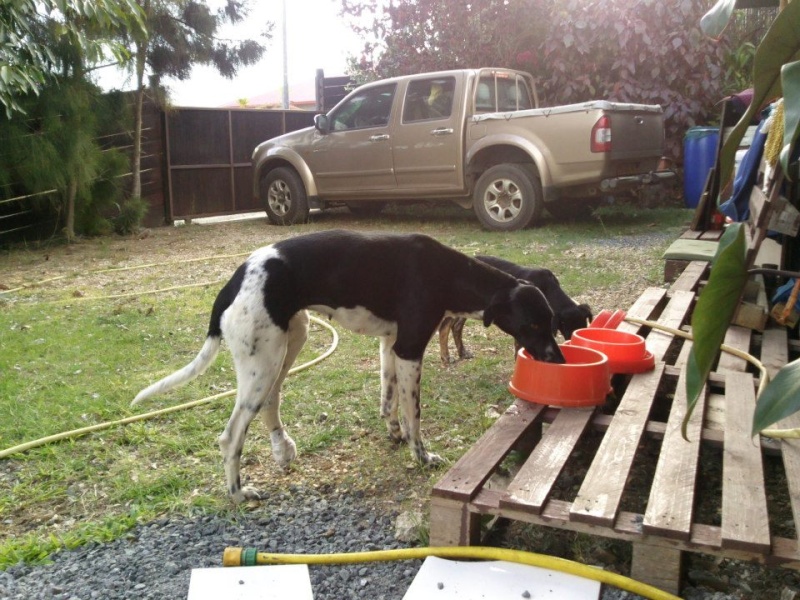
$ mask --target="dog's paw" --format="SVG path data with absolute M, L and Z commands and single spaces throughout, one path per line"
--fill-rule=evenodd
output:
M 435 453 L 430 453 L 426 452 L 422 458 L 420 462 L 426 466 L 435 467 L 441 465 L 446 464 L 446 459 Z
M 295 459 L 297 455 L 296 445 L 292 438 L 287 434 L 283 428 L 275 431 L 271 432 L 271 440 L 273 455 L 274 459 L 280 468 L 286 470 Z
M 244 486 L 231 496 L 232 501 L 237 505 L 239 505 L 245 502 L 259 502 L 264 499 L 264 496 L 256 489 L 250 486 Z

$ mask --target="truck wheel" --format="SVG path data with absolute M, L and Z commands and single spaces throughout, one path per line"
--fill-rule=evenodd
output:
M 306 191 L 301 180 L 294 170 L 284 167 L 279 167 L 269 172 L 262 182 L 261 195 L 265 205 L 265 209 L 269 222 L 275 225 L 289 225 L 307 222 L 309 211 Z
M 520 230 L 539 218 L 543 209 L 543 196 L 538 178 L 533 177 L 524 167 L 514 164 L 501 164 L 490 168 L 478 179 L 473 194 L 473 208 L 481 224 L 488 229 L 499 231 L 511 231 Z

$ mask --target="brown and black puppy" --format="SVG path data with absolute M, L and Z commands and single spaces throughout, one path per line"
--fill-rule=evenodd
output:
M 212 310 L 206 341 L 196 358 L 186 366 L 140 392 L 133 403 L 179 386 L 199 376 L 214 361 L 224 337 L 233 356 L 238 387 L 234 410 L 219 440 L 229 494 L 235 502 L 259 498 L 257 491 L 240 485 L 240 459 L 246 431 L 258 414 L 270 432 L 273 455 L 279 465 L 286 468 L 296 456 L 296 447 L 280 419 L 280 394 L 282 383 L 308 337 L 308 309 L 334 319 L 351 331 L 380 338 L 381 378 L 381 412 L 393 441 L 407 441 L 416 460 L 425 464 L 441 462 L 440 456 L 427 452 L 420 433 L 420 383 L 422 359 L 428 342 L 444 316 L 477 318 L 506 332 L 540 361 L 565 362 L 551 329 L 553 313 L 541 290 L 485 263 L 469 257 L 423 235 L 366 234 L 344 231 L 326 231 L 289 238 L 255 251 L 218 294 Z
M 593 317 L 590 307 L 585 304 L 578 304 L 563 291 L 556 276 L 548 268 L 524 267 L 497 257 L 478 255 L 477 259 L 509 274 L 518 279 L 534 285 L 541 290 L 554 313 L 553 332 L 560 331 L 567 341 L 575 330 L 586 327 Z M 451 332 L 459 359 L 470 358 L 471 354 L 465 347 L 463 341 L 463 329 L 466 319 L 459 317 L 446 317 L 439 326 L 439 334 L 440 356 L 443 364 L 448 365 L 451 361 L 448 344 Z

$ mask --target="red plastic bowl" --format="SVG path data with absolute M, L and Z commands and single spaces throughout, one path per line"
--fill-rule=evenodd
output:
M 638 335 L 614 329 L 598 328 L 591 327 L 575 330 L 570 340 L 570 345 L 588 348 L 601 352 L 607 356 L 609 361 L 609 368 L 612 373 L 640 373 L 654 368 L 654 357 L 646 348 L 644 338 Z
M 540 404 L 568 407 L 588 407 L 603 404 L 610 389 L 610 372 L 608 366 L 608 358 L 603 354 L 592 349 L 568 344 L 560 345 L 566 364 L 547 363 L 535 360 L 523 349 L 519 350 L 509 389 L 513 395 L 521 399 Z

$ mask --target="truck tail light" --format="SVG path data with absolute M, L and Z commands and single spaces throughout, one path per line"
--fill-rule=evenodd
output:
M 607 115 L 603 115 L 598 120 L 593 127 L 591 133 L 591 152 L 596 153 L 611 152 L 611 118 Z

